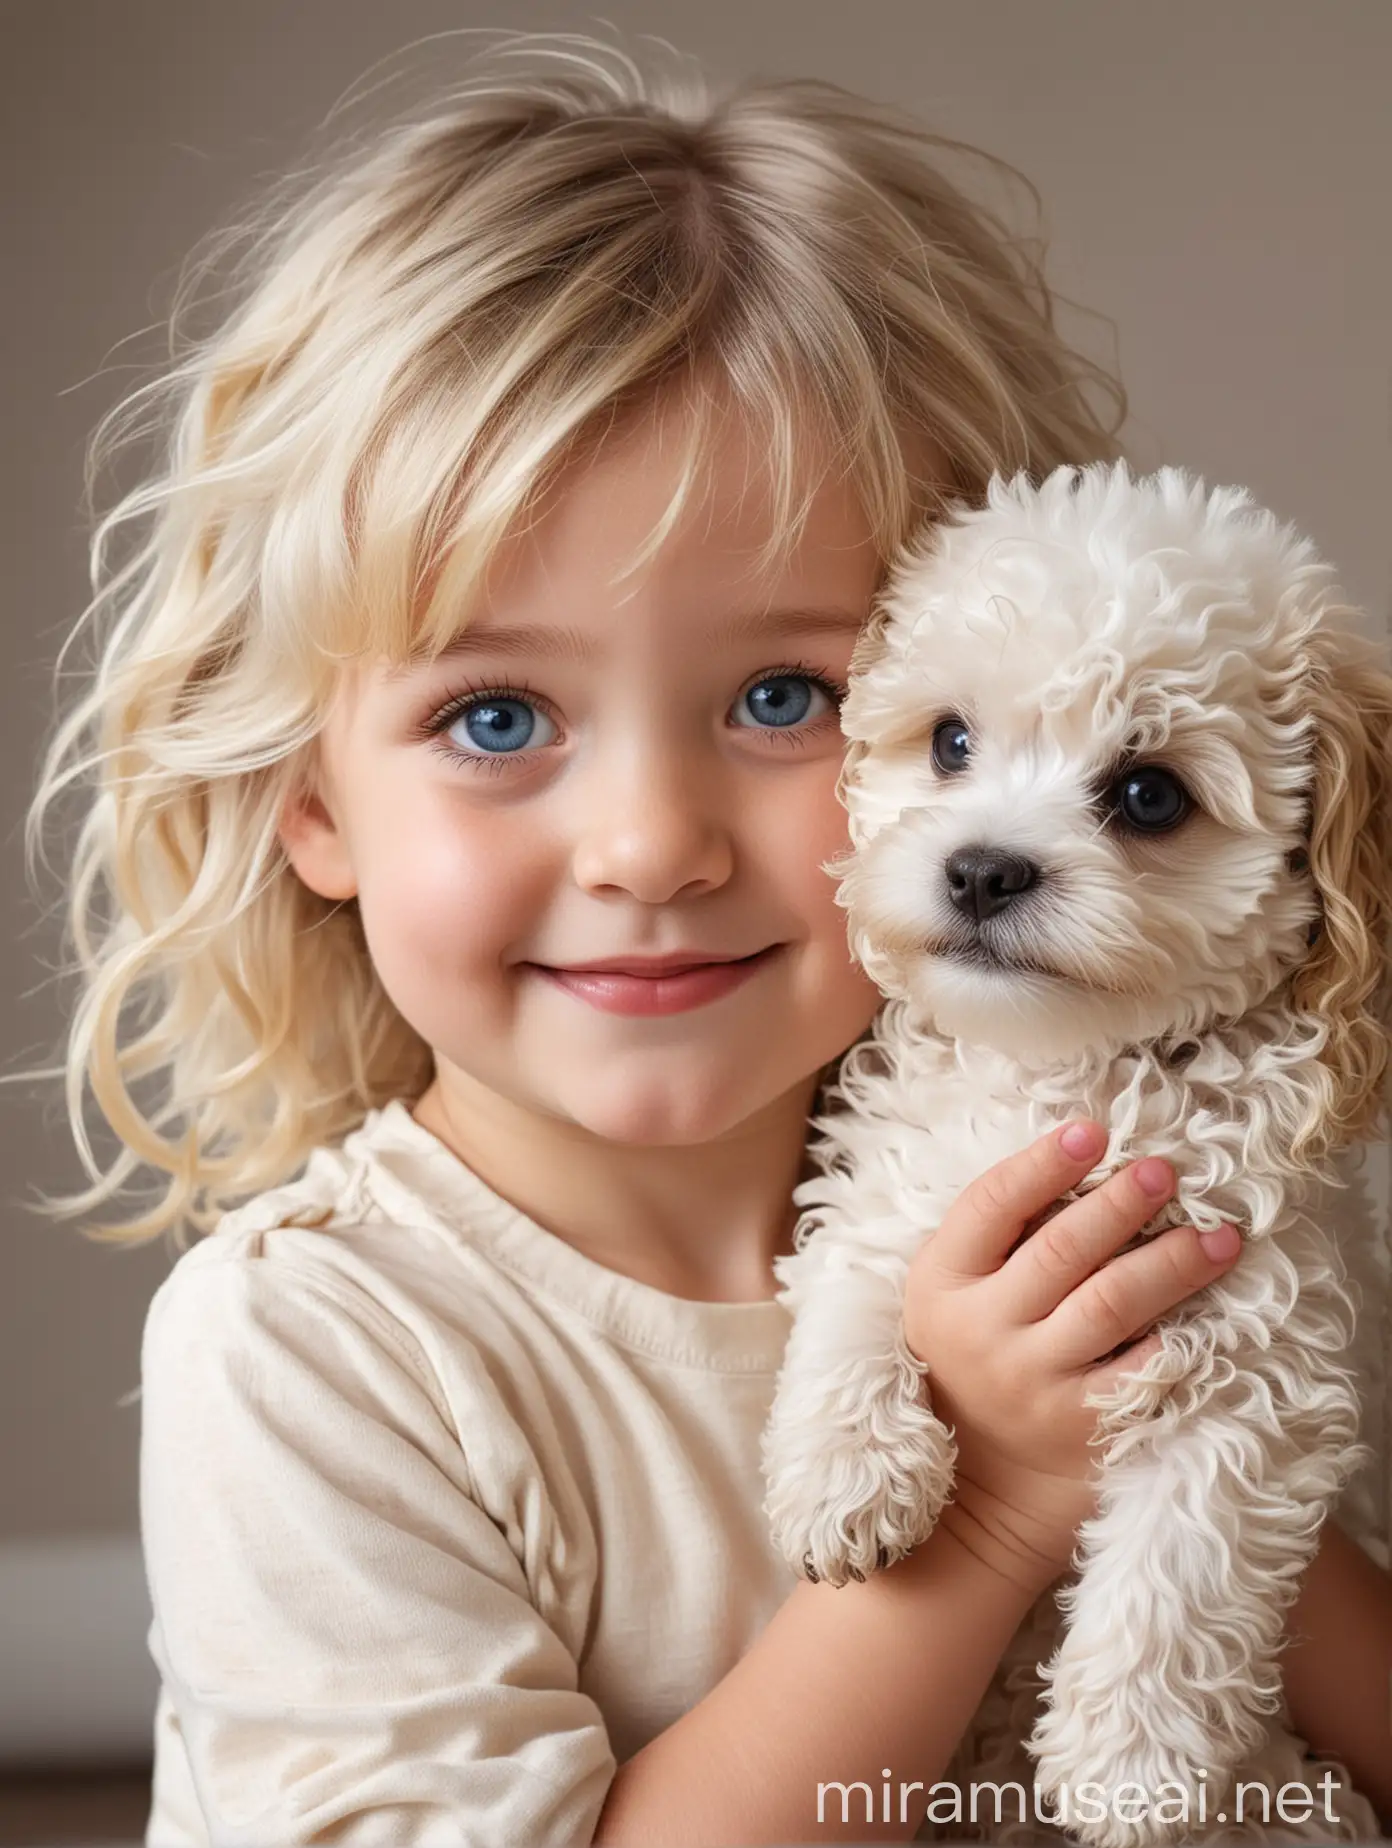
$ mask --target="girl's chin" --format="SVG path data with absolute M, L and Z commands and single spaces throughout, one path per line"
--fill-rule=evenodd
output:
M 673 1148 L 705 1146 L 737 1131 L 760 1106 L 758 1100 L 749 1111 L 726 1107 L 708 1110 L 692 1109 L 689 1104 L 668 1109 L 653 1106 L 651 1100 L 639 1099 L 628 1105 L 617 1099 L 606 1108 L 596 1109 L 592 1103 L 579 1104 L 564 1112 L 576 1126 L 603 1141 L 635 1148 Z
M 757 1117 L 791 1099 L 801 1121 L 817 1073 L 801 1080 L 797 1074 L 774 1072 L 757 1074 L 746 1061 L 741 1068 L 668 1075 L 651 1072 L 629 1084 L 612 1071 L 606 1081 L 597 1082 L 592 1074 L 579 1074 L 574 1083 L 558 1083 L 552 1070 L 544 1092 L 548 1109 L 603 1141 L 635 1147 L 697 1147 L 738 1133 Z

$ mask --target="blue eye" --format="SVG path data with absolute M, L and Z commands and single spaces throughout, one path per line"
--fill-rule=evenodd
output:
M 549 718 L 529 702 L 516 697 L 486 696 L 472 702 L 454 716 L 445 730 L 452 744 L 466 754 L 505 755 L 533 746 L 549 743 L 555 735 L 555 728 Z
M 743 694 L 734 708 L 738 724 L 764 729 L 788 729 L 835 706 L 834 690 L 815 676 L 789 673 L 768 676 L 756 683 Z M 753 715 L 750 719 L 740 716 L 742 709 Z M 816 709 L 816 701 L 822 701 L 821 710 Z

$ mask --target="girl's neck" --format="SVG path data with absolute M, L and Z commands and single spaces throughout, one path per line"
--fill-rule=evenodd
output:
M 740 1302 L 771 1299 L 777 1288 L 772 1269 L 774 1257 L 790 1251 L 797 1214 L 790 1196 L 806 1168 L 807 1121 L 818 1082 L 815 1075 L 724 1136 L 692 1146 L 636 1146 L 603 1139 L 571 1122 L 528 1111 L 457 1070 L 442 1065 L 412 1114 L 508 1203 L 598 1264 L 670 1294 L 692 1300 Z

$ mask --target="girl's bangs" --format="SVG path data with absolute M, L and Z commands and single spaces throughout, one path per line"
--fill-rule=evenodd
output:
M 901 525 L 908 473 L 887 405 L 840 416 L 795 354 L 769 351 L 751 389 L 747 374 L 723 362 L 718 348 L 702 356 L 679 350 L 650 375 L 615 382 L 613 363 L 577 377 L 575 356 L 567 355 L 567 387 L 548 391 L 529 381 L 526 397 L 502 405 L 490 425 L 460 444 L 459 386 L 444 376 L 376 435 L 350 476 L 344 499 L 353 577 L 333 653 L 379 655 L 395 666 L 433 658 L 459 634 L 482 604 L 490 567 L 504 542 L 524 534 L 570 477 L 635 418 L 661 417 L 677 448 L 676 487 L 658 519 L 622 566 L 615 587 L 645 566 L 709 488 L 719 432 L 731 415 L 748 427 L 771 510 L 768 537 L 751 567 L 756 575 L 774 571 L 797 542 L 822 477 L 809 470 L 809 457 L 822 454 L 854 484 L 886 556 Z

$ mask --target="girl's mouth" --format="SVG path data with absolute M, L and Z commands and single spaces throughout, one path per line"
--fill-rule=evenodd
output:
M 741 986 L 782 950 L 779 943 L 750 956 L 731 961 L 705 963 L 684 970 L 650 976 L 599 970 L 564 970 L 536 964 L 530 966 L 561 989 L 601 1011 L 628 1016 L 658 1016 L 676 1014 L 711 1003 Z

